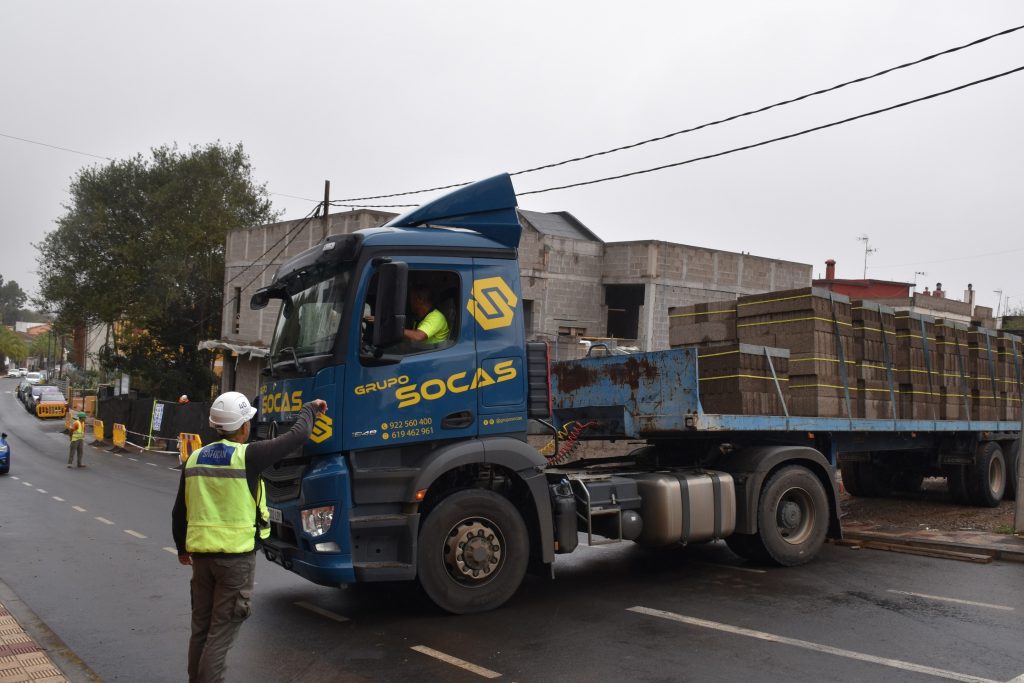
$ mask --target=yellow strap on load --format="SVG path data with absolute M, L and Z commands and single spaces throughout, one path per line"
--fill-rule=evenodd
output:
M 813 358 L 802 358 L 796 359 L 790 358 L 790 364 L 800 362 L 816 361 L 833 362 L 839 364 L 839 358 L 819 357 L 815 357 Z M 857 361 L 853 360 L 846 360 L 844 363 L 857 365 Z
M 775 378 L 768 376 L 761 376 L 742 374 L 733 374 L 735 375 L 718 376 L 699 378 L 700 382 L 726 379 L 743 378 L 756 379 L 774 381 Z M 788 378 L 778 378 L 778 381 L 783 382 L 783 381 L 788 382 Z
M 797 295 L 773 299 L 762 300 L 746 302 L 739 302 L 737 306 L 747 306 L 765 304 L 798 299 L 809 298 L 813 296 L 813 294 L 804 294 L 802 295 Z
M 735 354 L 739 354 L 739 348 L 735 350 L 728 351 L 706 354 L 698 354 L 698 359 L 705 358 L 709 358 L 722 356 Z
M 844 321 L 834 321 L 830 319 L 816 316 L 809 316 L 811 317 L 794 318 L 782 320 L 756 322 L 739 324 L 736 327 L 750 327 L 760 325 L 769 325 L 816 320 L 831 323 L 835 322 L 840 325 L 844 325 L 848 327 L 852 327 L 852 324 Z

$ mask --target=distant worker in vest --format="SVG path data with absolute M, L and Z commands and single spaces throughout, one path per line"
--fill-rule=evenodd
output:
M 178 402 L 180 404 L 185 405 L 183 404 L 188 404 L 190 401 L 189 397 L 185 394 L 184 394 L 179 397 Z
M 249 444 L 250 420 L 256 412 L 245 395 L 237 392 L 226 392 L 215 399 L 210 409 L 209 424 L 222 438 L 192 452 L 183 467 L 176 499 L 172 511 L 172 531 L 179 563 L 192 566 L 192 617 L 187 670 L 190 683 L 211 683 L 225 680 L 227 654 L 243 621 L 250 615 L 255 566 L 255 550 L 258 540 L 270 537 L 270 526 L 264 486 L 259 475 L 264 470 L 301 447 L 310 436 L 318 414 L 327 412 L 327 402 L 317 399 L 303 405 L 292 428 L 276 438 Z
M 85 432 L 85 422 L 86 414 L 83 412 L 78 412 L 75 420 L 73 420 L 70 426 L 70 440 L 69 455 L 67 463 L 67 468 L 72 468 L 75 456 L 77 453 L 77 467 L 82 468 L 87 467 L 82 463 Z
M 428 288 L 420 286 L 412 289 L 410 293 L 410 307 L 417 321 L 414 329 L 408 329 L 403 332 L 408 341 L 430 344 L 436 344 L 447 341 L 449 336 L 449 330 L 448 323 L 445 317 L 435 306 L 432 294 Z

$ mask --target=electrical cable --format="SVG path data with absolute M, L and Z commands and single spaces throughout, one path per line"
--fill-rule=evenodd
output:
M 831 86 L 735 115 L 626 145 L 513 172 L 508 175 L 515 176 L 552 168 L 665 140 L 677 136 L 739 119 L 837 90 L 850 85 L 862 83 L 875 78 L 969 48 L 999 37 L 1003 37 L 1024 29 L 1024 25 L 1020 25 L 908 62 L 882 70 L 873 74 L 860 77 Z M 469 185 L 472 181 L 457 183 L 419 190 L 378 195 L 340 199 L 339 202 L 355 202 L 396 197 L 457 188 Z
M 935 93 L 903 102 L 887 107 L 774 138 L 691 159 L 606 177 L 535 190 L 517 192 L 519 197 L 601 183 L 654 172 L 694 163 L 760 147 L 830 128 L 932 99 L 977 85 L 995 80 L 1024 70 L 1024 65 L 1014 69 Z
M 98 155 L 60 146 L 38 141 L 28 139 L 3 133 L 0 133 L 0 137 L 3 137 L 28 143 L 77 154 L 110 161 L 115 160 L 106 156 Z

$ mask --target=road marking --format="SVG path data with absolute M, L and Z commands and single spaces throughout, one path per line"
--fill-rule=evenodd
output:
M 115 523 L 105 518 L 97 516 L 95 519 L 105 524 L 109 525 L 113 525 Z
M 116 457 L 123 457 L 123 455 L 119 453 L 115 453 Z
M 169 467 L 167 469 L 172 471 L 176 471 L 180 468 L 174 467 Z
M 124 532 L 132 536 L 140 539 L 144 539 L 148 538 L 148 537 L 138 532 L 131 530 L 125 529 Z
M 1014 611 L 1014 607 L 985 603 L 953 598 L 931 595 L 899 590 L 889 589 L 888 592 L 901 595 L 941 601 L 959 604 L 982 607 L 987 608 L 1006 611 Z
M 32 484 L 28 482 L 23 481 L 22 484 L 28 487 L 32 487 Z
M 172 554 L 177 555 L 177 551 L 176 548 L 169 547 L 165 547 L 162 549 Z
M 134 462 L 138 462 L 139 461 L 135 458 L 131 458 L 129 457 L 128 459 Z
M 16 480 L 20 480 L 20 478 L 16 476 L 11 476 L 11 479 Z
M 340 622 L 346 622 L 350 620 L 348 618 L 304 601 L 300 601 L 293 604 L 320 615 L 334 620 Z
M 695 563 L 719 568 L 751 573 L 764 574 L 768 572 L 765 570 L 732 565 L 722 564 L 698 560 L 691 560 Z
M 428 647 L 421 645 L 411 646 L 411 649 L 420 653 L 434 658 L 486 678 L 496 678 L 501 677 L 501 674 L 446 654 Z
M 65 502 L 65 499 L 62 498 L 58 496 L 52 496 L 53 499 L 59 502 Z
M 77 506 L 72 506 L 72 510 L 73 509 L 80 512 L 85 512 L 88 511 L 84 508 Z
M 45 490 L 40 488 L 36 488 L 36 491 L 42 493 L 42 494 L 46 494 L 48 492 Z
M 157 465 L 154 463 L 147 463 L 149 462 L 145 463 L 150 466 L 152 466 L 156 467 Z
M 802 648 L 818 652 L 876 664 L 902 670 L 969 683 L 995 683 L 992 679 L 988 679 L 884 657 L 880 657 L 797 639 L 682 615 L 670 612 L 637 606 L 626 609 L 629 611 L 695 626 L 776 643 Z

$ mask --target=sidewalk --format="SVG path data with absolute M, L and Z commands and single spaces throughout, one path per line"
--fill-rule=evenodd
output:
M 42 682 L 65 683 L 69 681 L 48 656 L 23 629 L 2 603 L 0 603 L 0 683 Z
M 972 531 L 945 531 L 930 529 L 909 529 L 861 524 L 845 524 L 843 536 L 846 541 L 878 542 L 909 547 L 987 556 L 993 560 L 1024 562 L 1024 537 L 1011 534 L 1001 534 Z
M 0 579 L 0 683 L 44 682 L 49 683 L 92 683 L 102 681 L 44 622 Z

